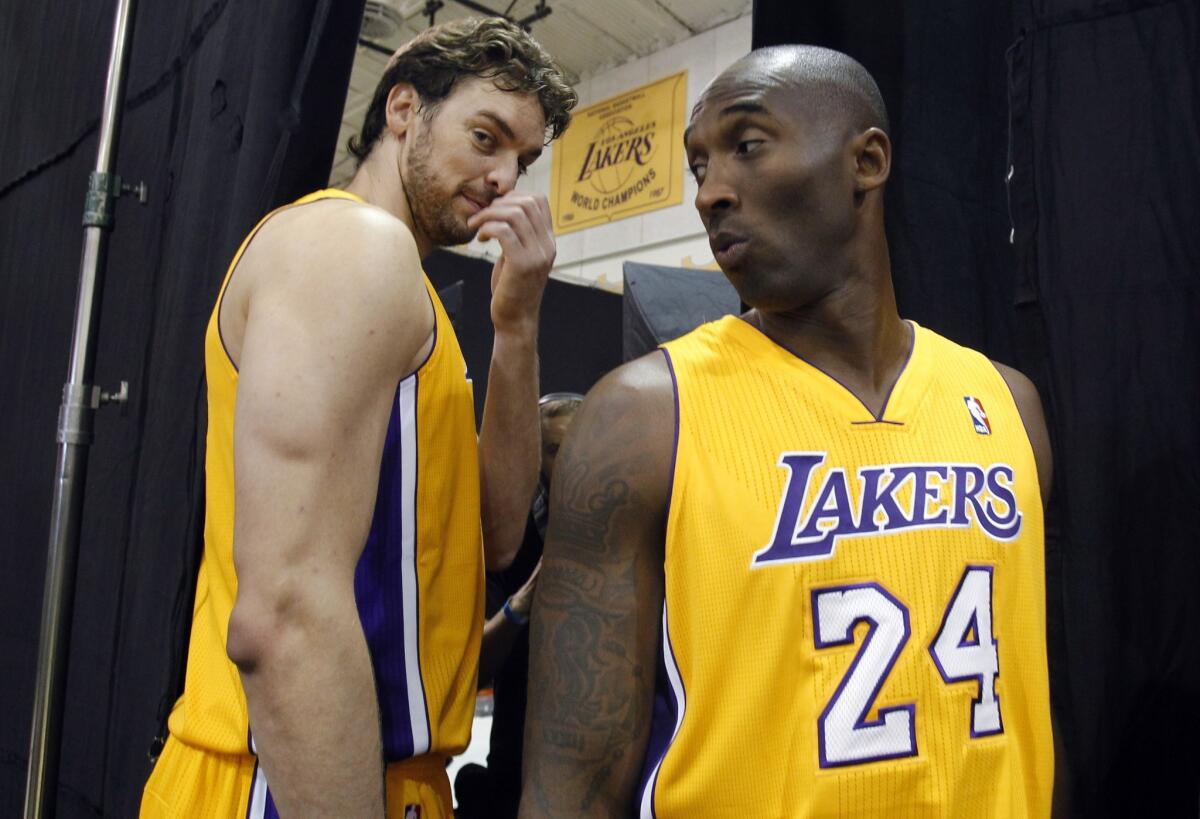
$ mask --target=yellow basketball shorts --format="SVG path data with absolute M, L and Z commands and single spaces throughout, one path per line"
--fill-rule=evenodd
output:
M 263 773 L 255 756 L 219 754 L 191 747 L 170 736 L 144 789 L 140 812 L 140 819 L 280 819 Z M 389 819 L 452 819 L 452 796 L 443 758 L 427 755 L 389 765 L 386 773 L 387 815 Z

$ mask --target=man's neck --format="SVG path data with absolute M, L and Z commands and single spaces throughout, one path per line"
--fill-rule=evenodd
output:
M 397 169 L 394 153 L 379 146 L 362 163 L 345 189 L 368 203 L 381 208 L 399 219 L 408 227 L 416 242 L 421 258 L 425 258 L 433 249 L 429 243 L 417 230 L 405 193 L 403 181 Z
M 898 313 L 889 269 L 885 266 L 873 273 L 850 277 L 843 285 L 814 303 L 797 309 L 777 312 L 752 310 L 743 317 L 775 342 L 843 383 L 877 415 L 883 410 L 883 405 L 911 352 L 913 333 Z

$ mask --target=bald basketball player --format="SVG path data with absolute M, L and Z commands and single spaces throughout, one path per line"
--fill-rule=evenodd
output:
M 532 621 L 531 674 L 521 817 L 1044 817 L 1050 813 L 1054 770 L 1046 659 L 1042 507 L 1050 486 L 1050 451 L 1040 401 L 1028 378 L 898 316 L 884 230 L 883 192 L 893 156 L 883 102 L 869 73 L 846 55 L 812 46 L 757 50 L 722 73 L 699 97 L 684 137 L 698 190 L 695 202 L 717 261 L 750 310 L 708 324 L 611 373 L 589 395 L 559 456 L 545 554 Z
M 450 817 L 452 804 L 444 763 L 468 743 L 475 698 L 484 566 L 506 566 L 519 546 L 539 467 L 536 342 L 539 303 L 556 252 L 546 199 L 515 190 L 517 179 L 567 125 L 576 96 L 546 52 L 518 27 L 497 19 L 470 19 L 429 29 L 392 57 L 353 149 L 362 161 L 348 189 L 319 191 L 266 217 L 244 242 L 229 269 L 205 341 L 209 412 L 205 546 L 198 582 L 185 689 L 169 720 L 170 738 L 144 791 L 143 817 Z M 495 341 L 482 426 L 477 442 L 471 385 L 452 325 L 420 265 L 434 247 L 474 238 L 498 240 L 502 253 L 490 277 Z

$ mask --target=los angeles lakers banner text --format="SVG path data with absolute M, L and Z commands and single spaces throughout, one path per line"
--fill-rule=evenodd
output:
M 552 207 L 555 232 L 561 234 L 681 203 L 683 188 L 683 135 L 686 98 L 686 70 L 605 100 L 576 112 L 567 131 L 553 147 L 552 178 Z

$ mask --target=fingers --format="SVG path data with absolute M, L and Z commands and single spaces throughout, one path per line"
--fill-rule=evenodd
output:
M 530 223 L 541 222 L 548 226 L 551 222 L 547 198 L 543 195 L 515 191 L 496 198 L 486 207 L 469 217 L 467 224 L 473 227 L 487 220 L 492 212 L 497 212 L 511 208 L 518 208 L 526 215 Z
M 486 221 L 479 229 L 476 234 L 477 240 L 482 241 L 496 240 L 500 243 L 502 252 L 506 255 L 510 255 L 524 247 L 518 232 L 508 223 L 501 221 Z
M 537 222 L 548 222 L 548 207 L 544 196 L 521 193 L 511 193 L 495 199 L 486 207 L 469 217 L 467 224 L 473 226 L 494 218 L 506 219 L 516 217 L 523 218 L 525 222 L 531 225 Z
M 482 241 L 494 239 L 500 243 L 501 253 L 493 269 L 491 313 L 495 329 L 527 331 L 536 327 L 537 314 L 545 284 L 556 255 L 556 250 L 546 197 L 514 192 L 497 199 L 468 219 L 467 225 L 477 229 L 476 238 Z
M 505 251 L 516 251 L 521 248 L 544 257 L 553 258 L 554 245 L 551 219 L 548 205 L 545 196 L 514 192 L 498 198 L 487 207 L 472 215 L 467 222 L 468 226 L 477 230 L 477 238 L 482 241 L 497 239 Z M 503 226 L 510 228 L 511 232 L 505 230 Z M 512 247 L 505 247 L 507 241 Z

